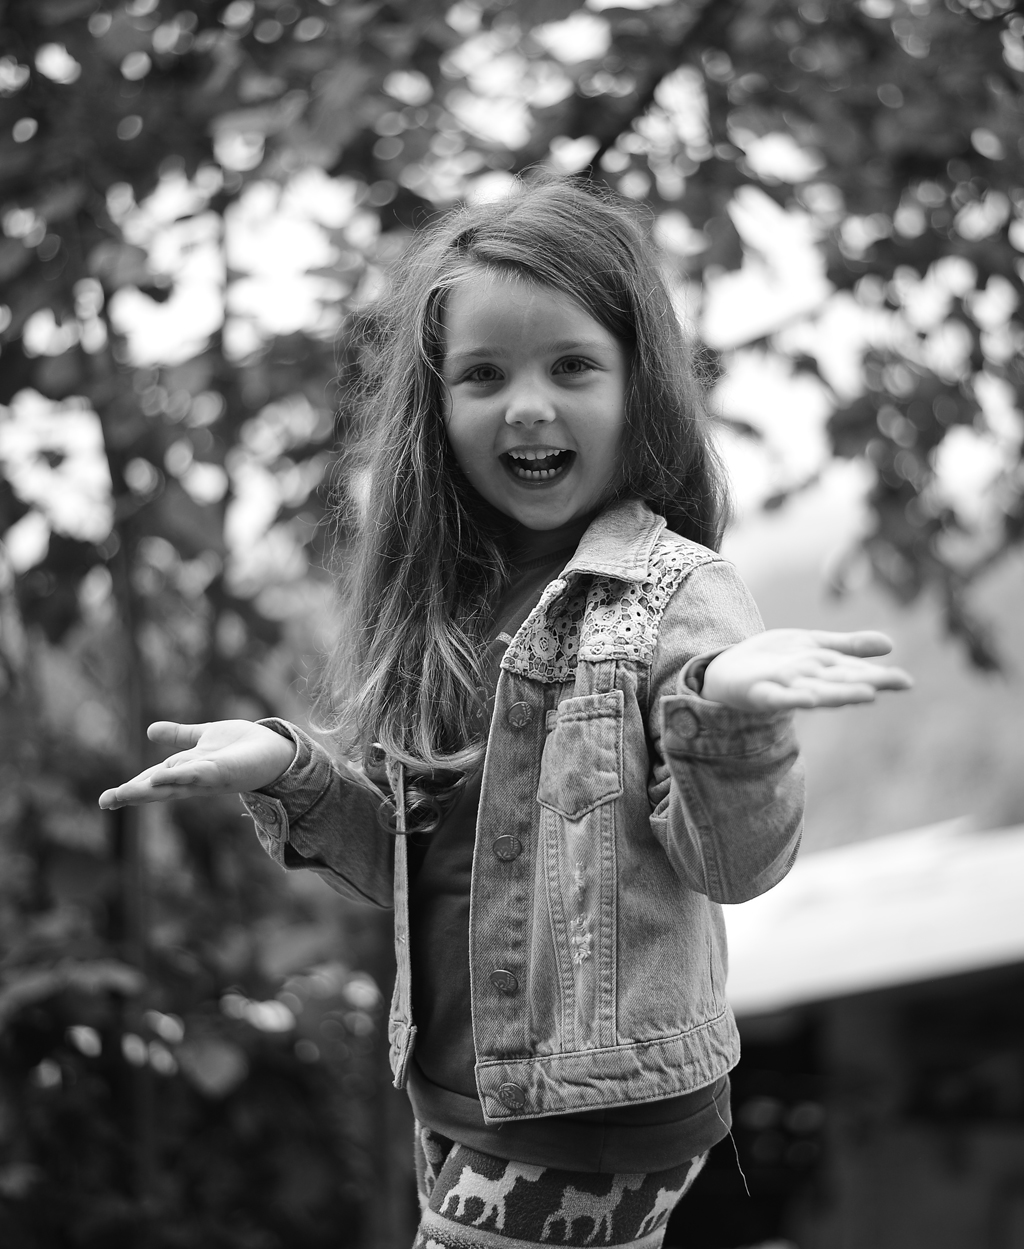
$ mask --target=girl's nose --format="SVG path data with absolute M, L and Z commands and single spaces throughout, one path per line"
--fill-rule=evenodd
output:
M 513 388 L 509 395 L 506 408 L 505 419 L 508 424 L 530 427 L 536 424 L 550 422 L 556 418 L 556 410 L 550 396 L 546 392 L 544 387 L 535 382 L 524 379 L 521 383 Z

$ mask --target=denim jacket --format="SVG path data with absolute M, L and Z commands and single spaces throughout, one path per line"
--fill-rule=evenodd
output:
M 769 889 L 785 875 L 796 856 L 801 829 L 804 784 L 789 714 L 743 713 L 700 698 L 692 675 L 715 652 L 763 628 L 755 606 L 731 565 L 717 554 L 667 530 L 664 521 L 637 500 L 610 505 L 588 528 L 574 556 L 512 639 L 502 661 L 484 763 L 473 863 L 470 911 L 471 1004 L 478 1091 L 486 1123 L 654 1101 L 713 1084 L 739 1060 L 738 1032 L 725 996 L 726 946 L 721 903 L 740 903 Z M 388 1034 L 395 1085 L 401 1088 L 417 1031 L 411 1013 L 406 841 L 383 831 L 377 818 L 380 796 L 293 725 L 270 721 L 297 743 L 293 765 L 268 791 L 242 795 L 265 849 L 285 868 L 311 868 L 347 897 L 394 908 L 397 970 Z

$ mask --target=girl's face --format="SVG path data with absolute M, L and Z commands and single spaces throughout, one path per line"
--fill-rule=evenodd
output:
M 443 375 L 448 391 L 447 436 L 457 462 L 476 491 L 501 512 L 532 530 L 552 530 L 589 514 L 607 499 L 620 471 L 620 450 L 625 422 L 626 356 L 620 342 L 570 298 L 548 287 L 481 269 L 463 280 L 450 294 L 445 317 L 445 352 Z

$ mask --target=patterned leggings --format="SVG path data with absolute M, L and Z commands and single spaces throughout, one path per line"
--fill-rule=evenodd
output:
M 633 1249 L 660 1249 L 669 1214 L 691 1186 L 707 1159 L 706 1153 L 678 1167 L 652 1173 L 587 1174 L 506 1161 L 459 1144 L 416 1123 L 415 1160 L 421 1219 L 413 1249 L 523 1249 L 543 1245 L 580 1246 L 629 1246 Z

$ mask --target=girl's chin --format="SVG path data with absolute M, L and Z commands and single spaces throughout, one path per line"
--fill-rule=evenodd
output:
M 511 501 L 502 505 L 501 511 L 521 525 L 529 529 L 540 531 L 552 530 L 570 524 L 591 512 L 595 508 L 577 505 L 570 499 L 557 500 L 553 498 L 548 500 L 520 501 Z

